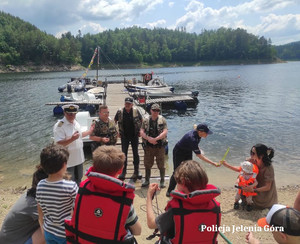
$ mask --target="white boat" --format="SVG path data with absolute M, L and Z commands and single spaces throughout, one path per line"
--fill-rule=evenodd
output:
M 172 94 L 174 90 L 174 88 L 169 86 L 164 82 L 163 77 L 157 76 L 153 76 L 153 74 L 143 74 L 142 77 L 143 77 L 143 81 L 136 82 L 136 79 L 130 80 L 124 80 L 124 86 L 128 91 L 129 92 L 134 92 L 145 91 L 148 93 L 168 93 Z
M 103 104 L 105 102 L 106 94 L 106 88 L 100 87 L 96 87 L 91 89 L 86 92 L 73 92 L 69 94 L 61 95 L 61 97 L 60 101 L 63 102 L 82 102 L 99 101 L 99 103 Z
M 58 87 L 58 91 L 61 92 L 66 92 L 70 93 L 75 92 L 79 92 L 86 91 L 91 88 L 99 86 L 103 86 L 101 81 L 98 80 L 99 60 L 100 51 L 100 47 L 96 47 L 93 55 L 89 65 L 84 72 L 81 77 L 77 78 L 73 78 L 65 84 L 61 86 Z M 93 63 L 96 56 L 98 56 L 97 71 L 95 79 L 91 80 L 90 78 L 86 77 L 89 69 L 90 69 Z

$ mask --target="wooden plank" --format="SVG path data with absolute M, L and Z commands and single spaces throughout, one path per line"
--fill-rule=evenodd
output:
M 81 105 L 85 104 L 96 105 L 101 105 L 102 103 L 102 101 L 94 100 L 90 100 L 92 101 L 77 101 L 61 102 L 51 102 L 44 104 L 47 105 L 59 105 L 72 104 Z

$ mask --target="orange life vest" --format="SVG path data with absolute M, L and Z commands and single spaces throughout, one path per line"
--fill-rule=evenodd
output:
M 239 177 L 239 181 L 238 185 L 242 187 L 248 186 L 254 184 L 257 175 L 259 171 L 257 166 L 254 163 L 253 166 L 253 175 L 247 180 L 244 178 L 242 174 Z M 250 196 L 254 196 L 258 194 L 254 192 L 246 192 L 239 189 L 238 193 L 241 194 L 246 197 Z

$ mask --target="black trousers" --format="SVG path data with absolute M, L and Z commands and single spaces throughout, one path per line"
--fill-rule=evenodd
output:
M 126 157 L 124 165 L 124 169 L 126 170 L 127 168 L 127 158 L 129 145 L 131 142 L 132 151 L 133 155 L 133 159 L 134 169 L 137 169 L 138 171 L 140 161 L 139 158 L 138 150 L 139 138 L 140 137 L 136 136 L 132 138 L 121 137 L 122 151 L 125 155 Z
M 177 183 L 176 182 L 174 177 L 174 173 L 176 169 L 183 161 L 188 160 L 192 160 L 193 155 L 191 154 L 194 152 L 190 151 L 181 150 L 176 144 L 173 150 L 173 166 L 174 170 L 172 175 L 170 179 L 169 186 L 167 191 L 170 192 L 175 189 Z

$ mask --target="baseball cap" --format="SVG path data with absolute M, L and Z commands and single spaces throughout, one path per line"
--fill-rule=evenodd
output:
M 125 103 L 133 103 L 133 98 L 129 97 L 126 97 L 125 99 Z
M 156 103 L 152 105 L 151 108 L 153 110 L 160 110 L 160 108 L 159 104 Z
M 257 224 L 261 227 L 271 226 L 278 227 L 283 227 L 284 231 L 282 232 L 292 236 L 300 236 L 300 212 L 294 208 L 290 208 L 286 206 L 278 204 L 274 204 L 270 210 L 265 218 L 262 218 L 258 220 Z
M 62 108 L 64 111 L 64 112 L 71 113 L 77 113 L 79 108 L 79 107 L 78 105 L 70 104 L 66 104 L 68 105 L 63 105 Z
M 207 125 L 205 124 L 198 124 L 197 126 L 197 130 L 200 131 L 204 132 L 208 134 L 212 134 L 214 133 L 210 130 L 209 129 Z

